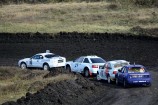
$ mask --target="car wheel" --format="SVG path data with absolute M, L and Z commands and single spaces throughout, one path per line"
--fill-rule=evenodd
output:
M 126 81 L 124 79 L 123 84 L 124 88 L 128 88 L 128 85 Z
M 43 70 L 49 70 L 49 65 L 48 64 L 44 64 L 43 66 Z
M 110 84 L 111 84 L 111 80 L 109 75 L 107 78 L 107 82 Z
M 98 72 L 96 77 L 99 82 L 101 79 L 99 75 L 99 74 Z
M 89 71 L 87 68 L 84 72 L 84 76 L 87 77 L 89 77 L 90 76 Z
M 24 70 L 25 69 L 27 69 L 27 67 L 26 63 L 21 63 L 20 68 Z
M 66 66 L 66 71 L 67 69 L 70 73 L 71 71 L 71 70 L 70 66 Z
M 116 81 L 116 85 L 119 85 L 119 82 L 117 77 L 115 83 Z

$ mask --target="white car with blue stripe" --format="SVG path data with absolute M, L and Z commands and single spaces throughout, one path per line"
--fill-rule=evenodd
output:
M 88 76 L 96 75 L 99 68 L 103 66 L 106 62 L 105 60 L 100 57 L 96 56 L 82 56 L 72 61 L 70 61 L 66 62 L 66 64 L 65 68 L 70 71 L 73 72 L 80 73 L 84 74 L 85 77 L 90 77 Z

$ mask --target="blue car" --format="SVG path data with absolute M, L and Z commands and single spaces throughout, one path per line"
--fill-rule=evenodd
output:
M 125 88 L 131 85 L 140 85 L 147 86 L 151 86 L 151 77 L 149 72 L 147 72 L 145 67 L 141 65 L 125 65 L 127 66 L 123 66 L 119 71 L 118 69 L 118 74 L 117 72 L 115 79 L 116 77 L 116 85 L 119 85 L 121 82 Z

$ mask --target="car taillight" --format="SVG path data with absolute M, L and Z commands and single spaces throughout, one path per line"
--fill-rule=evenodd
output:
M 117 71 L 113 71 L 113 74 L 117 74 Z
M 92 65 L 92 68 L 98 68 L 98 65 Z

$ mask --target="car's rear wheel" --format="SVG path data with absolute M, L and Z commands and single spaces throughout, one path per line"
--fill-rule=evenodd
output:
M 43 70 L 49 70 L 50 68 L 48 64 L 44 64 L 43 66 Z
M 27 67 L 26 63 L 21 63 L 20 68 L 24 70 L 25 69 L 27 69 Z
M 90 76 L 89 71 L 90 70 L 86 69 L 84 71 L 84 75 L 85 77 L 89 77 Z
M 107 76 L 107 81 L 110 85 L 111 83 L 111 81 L 110 76 Z

